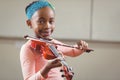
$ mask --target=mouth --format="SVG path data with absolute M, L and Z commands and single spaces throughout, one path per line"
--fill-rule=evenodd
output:
M 52 31 L 50 30 L 52 29 L 49 29 L 40 31 L 39 32 L 40 37 L 49 37 L 50 36 Z

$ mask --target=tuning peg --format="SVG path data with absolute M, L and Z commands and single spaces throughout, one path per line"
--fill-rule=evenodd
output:
M 63 68 L 62 70 L 61 68 L 60 72 L 64 72 Z
M 74 69 L 71 67 L 69 67 L 69 70 L 72 71 Z
M 65 75 L 61 75 L 61 77 L 65 77 Z

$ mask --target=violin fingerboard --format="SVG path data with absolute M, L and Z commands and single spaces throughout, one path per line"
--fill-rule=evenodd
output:
M 60 57 L 63 58 L 59 52 L 58 53 L 57 49 L 52 45 L 49 46 L 50 49 L 56 57 Z M 64 59 L 61 59 L 61 63 L 65 66 L 68 67 L 68 65 L 65 61 Z
M 60 55 L 56 48 L 52 45 L 49 46 L 50 49 L 56 57 L 59 57 Z

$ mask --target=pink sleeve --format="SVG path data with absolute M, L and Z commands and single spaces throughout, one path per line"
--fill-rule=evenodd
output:
M 36 74 L 35 69 L 36 71 L 35 66 L 35 56 L 30 49 L 31 48 L 29 48 L 24 45 L 25 46 L 22 46 L 20 54 L 20 59 L 22 70 L 23 75 L 24 79 L 25 80 L 44 80 L 44 79 L 41 75 L 39 70 Z
M 61 46 L 57 46 L 57 50 L 58 50 L 64 54 L 64 55 L 74 57 L 81 55 L 84 51 L 83 51 L 79 49 L 67 47 Z M 60 41 L 55 40 L 55 42 L 61 44 L 65 44 L 60 42 L 58 42 Z M 76 46 L 78 45 L 73 45 Z
M 83 51 L 73 48 L 65 47 L 61 46 L 60 45 L 57 49 L 65 55 L 68 56 L 75 57 L 80 55 L 84 52 Z

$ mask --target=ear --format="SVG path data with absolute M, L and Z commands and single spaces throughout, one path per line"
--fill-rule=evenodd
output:
M 32 28 L 31 21 L 32 20 L 26 20 L 26 24 L 27 24 L 29 28 Z

